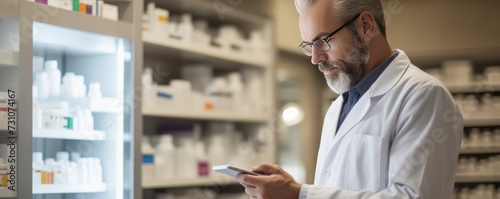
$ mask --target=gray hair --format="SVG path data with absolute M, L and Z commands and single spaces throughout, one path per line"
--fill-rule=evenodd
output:
M 333 6 L 337 14 L 336 14 L 339 19 L 343 21 L 347 21 L 356 15 L 364 11 L 370 12 L 375 18 L 378 27 L 383 35 L 386 36 L 384 12 L 381 0 L 332 0 Z M 308 8 L 314 4 L 317 0 L 294 0 L 297 11 L 301 14 Z

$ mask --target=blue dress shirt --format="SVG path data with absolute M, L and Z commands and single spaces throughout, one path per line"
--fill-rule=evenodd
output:
M 398 52 L 397 51 L 379 65 L 364 78 L 347 92 L 341 93 L 344 99 L 337 127 L 337 132 L 340 127 L 347 116 L 351 110 L 357 102 L 366 92 L 382 73 L 397 56 Z

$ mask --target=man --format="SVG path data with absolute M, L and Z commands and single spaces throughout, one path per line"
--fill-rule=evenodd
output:
M 326 198 L 378 198 L 382 199 L 401 198 L 450 199 L 453 188 L 455 171 L 463 128 L 463 121 L 459 110 L 452 98 L 441 82 L 423 72 L 413 65 L 403 51 L 391 49 L 386 38 L 383 10 L 380 0 L 294 0 L 300 14 L 299 25 L 303 41 L 298 48 L 311 58 L 312 64 L 317 65 L 324 74 L 329 87 L 340 96 L 334 101 L 326 114 L 317 161 L 314 185 L 299 184 L 287 173 L 276 165 L 262 164 L 252 170 L 269 176 L 238 175 L 237 179 L 246 189 L 246 193 L 254 198 L 274 199 L 301 198 L 313 199 Z

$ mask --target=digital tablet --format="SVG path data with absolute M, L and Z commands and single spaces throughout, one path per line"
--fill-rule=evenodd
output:
M 214 166 L 211 168 L 215 171 L 228 175 L 235 177 L 239 174 L 246 174 L 260 176 L 264 176 L 264 174 L 254 172 L 244 169 L 229 165 L 217 165 L 219 166 Z

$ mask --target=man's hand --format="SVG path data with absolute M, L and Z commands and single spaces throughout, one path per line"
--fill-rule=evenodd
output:
M 262 164 L 258 166 L 251 169 L 255 172 L 265 174 L 268 176 L 256 176 L 244 174 L 239 174 L 236 178 L 237 181 L 245 187 L 245 191 L 251 198 L 262 199 L 298 199 L 300 191 L 302 185 L 296 182 L 291 175 L 286 172 L 280 167 L 276 165 L 266 164 Z

